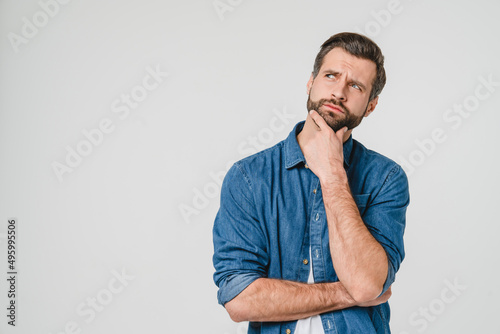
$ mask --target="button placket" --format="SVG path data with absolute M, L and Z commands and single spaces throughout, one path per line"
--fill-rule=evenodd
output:
M 316 180 L 315 184 L 312 185 L 314 195 L 313 196 L 310 219 L 311 223 L 309 227 L 310 237 L 310 265 L 312 265 L 314 273 L 314 278 L 315 282 L 320 282 L 326 279 L 325 275 L 324 260 L 322 257 L 322 232 L 324 228 L 322 218 L 324 213 L 322 204 L 323 204 L 321 193 L 321 189 L 319 180 Z

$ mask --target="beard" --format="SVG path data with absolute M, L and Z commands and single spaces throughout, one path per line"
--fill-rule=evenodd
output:
M 312 101 L 309 94 L 307 102 L 307 107 L 308 111 L 315 110 L 325 121 L 332 129 L 335 133 L 336 132 L 346 126 L 349 130 L 354 128 L 358 126 L 361 122 L 368 108 L 368 104 L 365 109 L 362 116 L 357 116 L 352 114 L 343 104 L 343 103 L 334 99 L 329 100 L 327 99 L 321 99 L 318 101 Z M 344 113 L 342 116 L 332 111 L 320 108 L 326 103 L 328 103 L 336 106 L 340 108 Z

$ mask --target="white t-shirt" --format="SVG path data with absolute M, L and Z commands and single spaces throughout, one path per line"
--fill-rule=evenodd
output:
M 308 318 L 298 320 L 294 334 L 324 334 L 324 331 L 321 320 L 320 315 L 316 315 Z M 314 278 L 312 264 L 311 247 L 310 249 L 310 271 L 307 284 L 311 284 L 314 283 Z

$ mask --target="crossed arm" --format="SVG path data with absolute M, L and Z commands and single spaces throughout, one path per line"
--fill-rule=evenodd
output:
M 378 305 L 387 301 L 391 295 L 390 288 L 381 296 L 373 300 L 362 303 L 356 302 L 346 290 L 341 282 L 309 284 L 284 280 L 264 278 L 259 278 L 252 283 L 237 296 L 226 304 L 225 307 L 232 320 L 237 322 L 244 321 L 257 321 L 261 322 L 272 321 L 287 321 L 305 318 L 326 312 L 338 310 L 354 306 L 368 307 Z
M 339 282 L 309 284 L 276 279 L 260 278 L 254 281 L 233 299 L 225 304 L 226 309 L 234 321 L 284 321 L 300 319 L 326 312 L 338 310 L 354 306 L 361 306 L 365 307 L 378 305 L 387 301 L 391 295 L 391 288 L 381 295 L 388 271 L 388 259 L 384 249 L 372 235 L 363 222 L 349 188 L 347 176 L 343 167 L 343 142 L 344 128 L 334 133 L 316 112 L 309 116 L 299 139 L 299 143 L 310 168 L 320 179 L 327 218 L 330 244 L 330 250 Z

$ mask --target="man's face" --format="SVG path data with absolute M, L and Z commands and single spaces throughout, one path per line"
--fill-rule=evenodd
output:
M 341 48 L 334 48 L 324 57 L 322 66 L 316 78 L 311 77 L 307 85 L 308 98 L 307 105 L 308 110 L 315 110 L 324 118 L 326 122 L 335 132 L 345 126 L 350 130 L 359 125 L 363 117 L 367 117 L 374 109 L 379 98 L 377 97 L 369 101 L 369 97 L 372 87 L 372 83 L 376 75 L 376 64 L 370 60 L 358 58 L 348 53 Z

